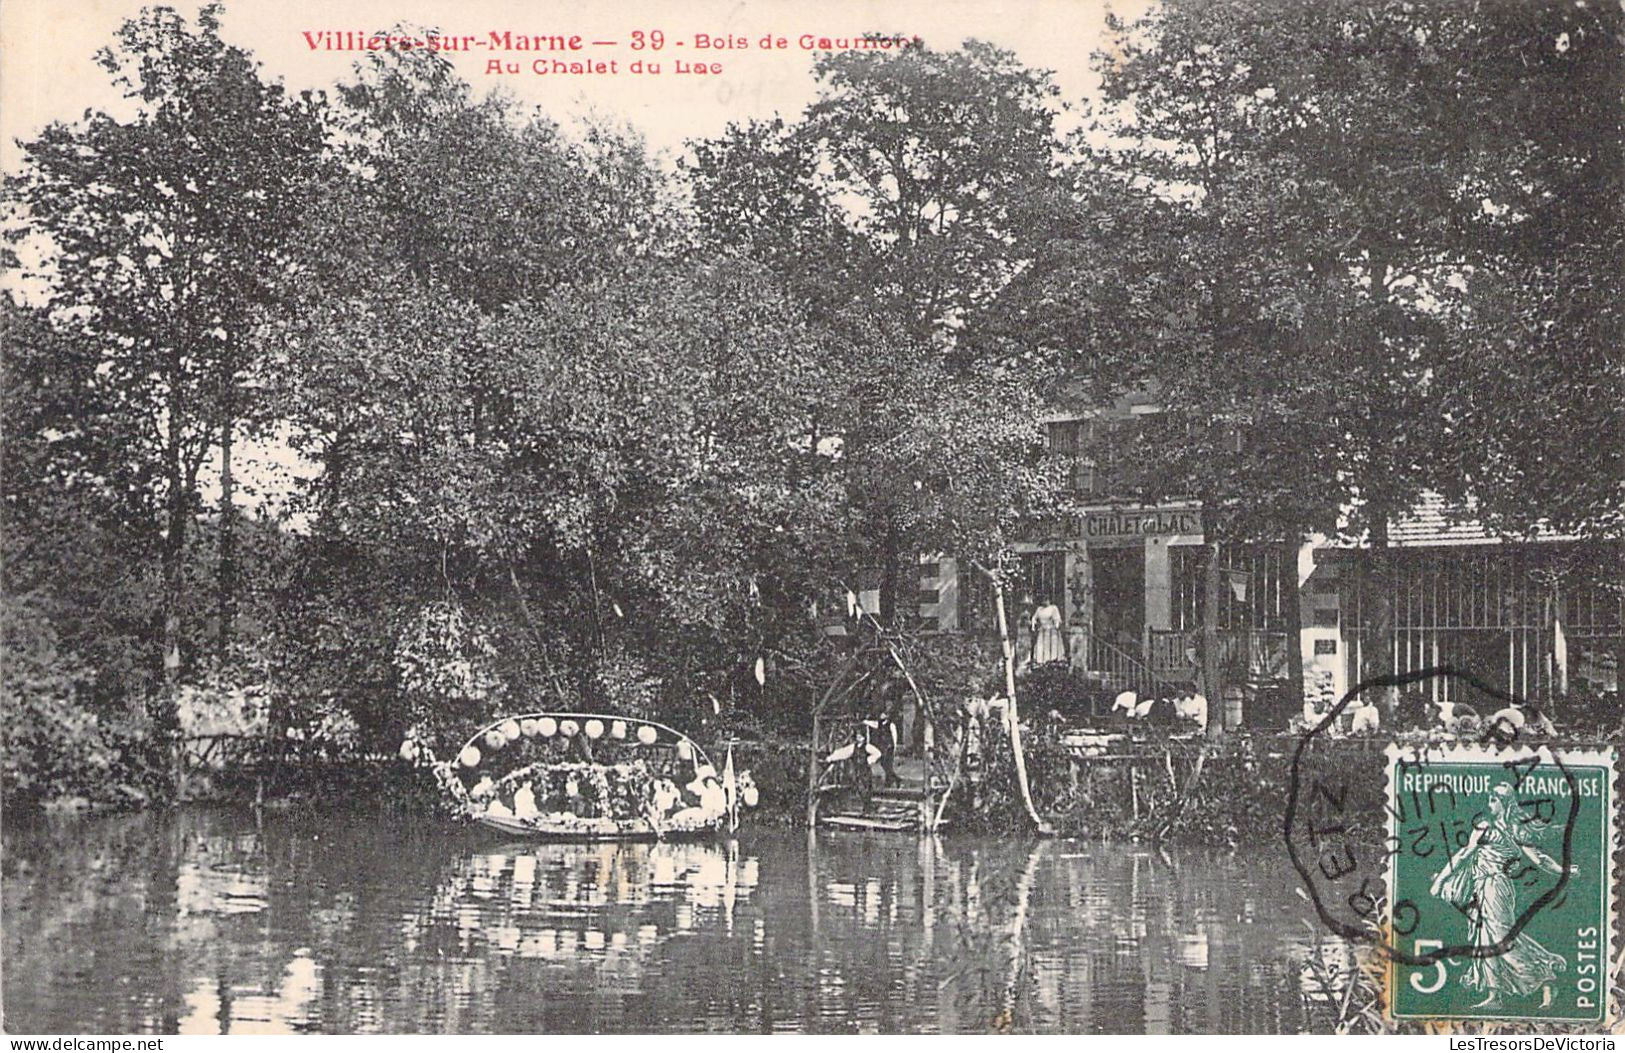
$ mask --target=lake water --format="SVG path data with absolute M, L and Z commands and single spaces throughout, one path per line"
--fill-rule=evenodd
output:
M 733 845 L 544 845 L 507 843 L 472 831 L 331 816 L 183 809 L 172 813 L 38 822 L 4 830 L 4 1025 L 12 1033 L 779 1031 L 1295 1032 L 1305 1027 L 1300 970 L 1314 934 L 1279 851 L 1233 854 L 1100 843 L 745 831 Z

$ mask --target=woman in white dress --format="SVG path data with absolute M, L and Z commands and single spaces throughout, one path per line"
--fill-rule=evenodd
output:
M 1064 622 L 1060 609 L 1053 603 L 1046 602 L 1034 610 L 1030 618 L 1030 626 L 1033 636 L 1031 664 L 1037 666 L 1052 662 L 1065 661 L 1067 657 L 1065 639 L 1062 631 Z

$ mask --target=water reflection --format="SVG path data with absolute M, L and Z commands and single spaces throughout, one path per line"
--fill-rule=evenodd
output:
M 755 833 L 731 844 L 564 845 L 504 844 L 434 826 L 411 830 L 352 817 L 253 816 L 187 809 L 173 814 L 53 823 L 4 831 L 4 944 L 6 1027 L 19 1032 L 285 1033 L 623 1031 L 1296 1031 L 1303 1026 L 1302 962 L 1311 933 L 1277 861 L 1066 842 L 1029 843 L 888 836 Z

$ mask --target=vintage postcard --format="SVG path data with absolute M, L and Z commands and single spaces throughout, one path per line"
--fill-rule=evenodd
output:
M 1566 1049 L 1613 1049 L 1625 979 L 1618 914 L 1616 750 L 1625 734 L 1625 7 L 1595 0 L 635 0 L 4 0 L 0 36 L 0 1025 L 27 1048 L 159 1050 L 166 1036 L 443 1035 L 631 1034 L 1308 1035 L 1558 1036 Z

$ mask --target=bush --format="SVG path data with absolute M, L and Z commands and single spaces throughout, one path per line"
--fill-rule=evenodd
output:
M 1099 681 L 1062 663 L 1053 663 L 1034 668 L 1025 675 L 1018 686 L 1019 709 L 1041 720 L 1053 711 L 1072 719 L 1086 718 L 1106 711 L 1110 704 L 1106 691 Z
M 90 679 L 90 672 L 59 651 L 50 622 L 10 601 L 4 607 L 0 633 L 6 658 L 0 677 L 0 785 L 8 806 L 34 807 L 54 798 L 81 797 L 88 801 L 117 799 L 119 749 L 93 712 L 80 700 L 83 689 Z
M 1039 812 L 1065 836 L 1167 840 L 1219 845 L 1260 844 L 1280 839 L 1289 787 L 1292 742 L 1275 737 L 1231 736 L 1214 746 L 1192 737 L 1177 737 L 1155 727 L 1143 728 L 1112 753 L 1135 753 L 1134 761 L 1081 759 L 1063 747 L 1041 721 L 1024 722 L 1023 743 L 1030 788 Z M 996 732 L 984 744 L 984 772 L 974 809 L 969 792 L 957 789 L 949 813 L 957 827 L 993 832 L 1020 829 L 1030 823 L 1021 800 L 1007 737 Z M 1351 838 L 1380 842 L 1386 758 L 1359 743 L 1331 743 L 1316 761 L 1316 770 L 1343 777 L 1350 788 L 1350 815 L 1371 817 L 1370 829 L 1351 829 Z M 1199 780 L 1193 776 L 1195 762 L 1206 750 Z

